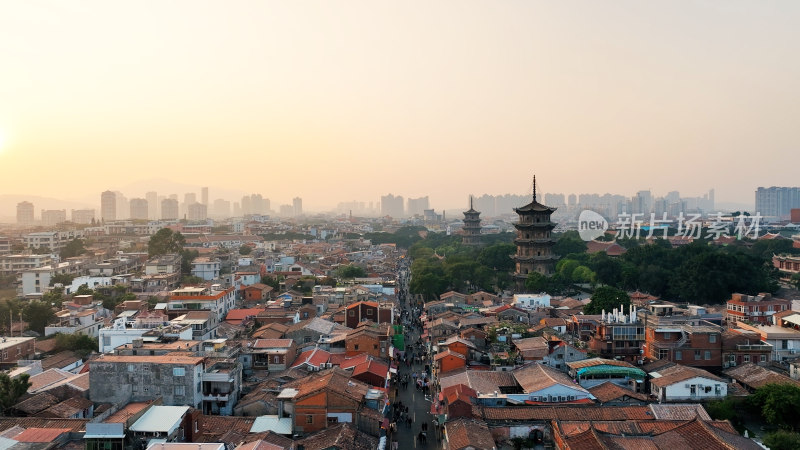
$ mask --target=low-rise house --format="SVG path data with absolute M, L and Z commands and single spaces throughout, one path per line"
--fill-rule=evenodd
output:
M 740 366 L 734 367 L 724 371 L 724 374 L 737 382 L 751 392 L 767 384 L 788 384 L 800 387 L 800 381 L 795 380 L 787 376 L 767 369 L 752 363 L 748 363 Z
M 386 323 L 376 325 L 370 322 L 367 322 L 360 325 L 355 329 L 347 333 L 345 340 L 346 356 L 351 357 L 363 353 L 370 355 L 377 358 L 388 358 L 392 342 L 392 328 Z
M 465 368 L 467 364 L 467 359 L 463 354 L 449 349 L 446 349 L 434 355 L 434 363 L 437 375 L 443 374 L 451 371 Z
M 255 369 L 266 369 L 270 371 L 277 371 L 284 370 L 293 364 L 297 355 L 297 347 L 295 343 L 292 339 L 256 339 L 249 348 L 249 351 L 252 355 L 252 364 Z
M 443 389 L 439 394 L 439 402 L 435 405 L 440 405 L 440 409 L 437 410 L 437 414 L 442 414 L 445 420 L 460 418 L 471 418 L 473 415 L 473 399 L 477 397 L 477 392 L 465 385 L 461 384 L 456 384 Z
M 642 370 L 624 361 L 604 359 L 602 358 L 592 358 L 568 363 L 569 371 L 569 375 L 574 379 L 582 386 L 588 388 L 605 382 L 610 381 L 621 386 L 632 386 L 638 388 L 638 385 L 643 384 L 646 378 L 646 373 Z
M 191 275 L 206 281 L 212 281 L 220 278 L 221 262 L 219 259 L 207 257 L 196 257 L 191 264 Z
M 341 422 L 353 423 L 356 428 L 373 436 L 377 436 L 384 418 L 382 414 L 368 406 L 369 385 L 351 378 L 349 373 L 340 369 L 332 369 L 324 372 L 291 382 L 285 385 L 278 397 L 282 404 L 279 416 L 289 415 L 293 420 L 295 433 L 307 434 L 318 431 Z M 376 407 L 383 408 L 383 403 L 375 401 Z
M 594 396 L 597 402 L 602 405 L 613 406 L 644 405 L 647 404 L 648 398 L 646 394 L 635 392 L 630 389 L 608 381 L 598 384 L 588 389 L 590 393 Z
M 292 339 L 301 347 L 309 345 L 313 345 L 320 342 L 320 338 L 330 338 L 336 330 L 347 330 L 347 328 L 332 322 L 319 318 L 314 318 L 309 320 L 301 321 L 289 326 L 285 334 L 286 338 Z
M 559 370 L 566 372 L 569 370 L 568 363 L 587 359 L 587 352 L 568 343 L 560 340 L 551 338 L 548 342 L 549 348 L 549 354 L 542 359 L 541 363 Z
M 537 337 L 518 339 L 512 339 L 512 343 L 519 353 L 523 360 L 527 362 L 543 360 L 549 353 L 549 345 L 545 338 L 540 336 L 541 337 Z
M 177 326 L 188 326 L 192 328 L 192 340 L 205 340 L 217 338 L 215 330 L 218 324 L 217 315 L 210 311 L 192 311 L 179 316 L 172 320 L 171 323 Z
M 691 400 L 696 401 L 723 398 L 727 396 L 727 383 L 722 379 L 702 369 L 676 364 L 676 365 L 662 369 L 657 372 L 650 372 L 651 379 L 650 381 L 651 395 L 655 396 L 660 401 L 680 401 Z
M 187 406 L 165 406 L 157 405 L 149 408 L 130 428 L 134 439 L 143 447 L 147 447 L 147 443 L 153 439 L 159 439 L 168 442 L 175 442 L 184 441 L 186 434 L 185 425 L 185 421 L 190 408 Z
M 364 321 L 371 321 L 379 324 L 384 323 L 392 324 L 394 321 L 394 308 L 392 304 L 379 304 L 378 302 L 366 301 L 360 301 L 347 306 L 346 313 L 345 325 L 350 328 L 354 328 L 360 323 Z
M 236 304 L 235 288 L 223 288 L 216 284 L 209 287 L 184 287 L 171 291 L 168 304 L 167 312 L 170 317 L 175 317 L 182 314 L 193 311 L 211 311 L 216 317 L 217 323 L 221 322 L 230 310 L 234 308 Z
M 495 450 L 497 447 L 491 432 L 485 422 L 473 419 L 461 418 L 446 423 L 444 429 L 444 450 Z
M 297 446 L 306 450 L 371 450 L 379 448 L 378 439 L 360 431 L 356 427 L 349 423 L 345 422 L 334 425 L 318 432 L 312 434 L 298 441 Z M 241 449 L 237 448 L 237 450 L 272 450 L 264 448 Z
M 256 283 L 251 285 L 242 287 L 241 289 L 243 300 L 246 304 L 252 305 L 253 304 L 265 304 L 270 298 L 273 288 L 270 286 L 260 283 Z
M 196 387 L 201 386 L 202 376 L 205 371 L 205 358 L 190 356 L 183 354 L 169 354 L 161 356 L 122 356 L 104 355 L 89 362 L 90 367 L 89 374 L 91 386 L 90 400 L 100 403 L 117 403 L 133 401 L 146 401 L 162 396 L 164 405 L 189 405 L 200 410 L 203 401 L 202 390 Z

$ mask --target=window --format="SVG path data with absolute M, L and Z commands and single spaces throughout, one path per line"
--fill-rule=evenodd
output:
M 667 358 L 669 354 L 669 350 L 667 349 L 659 349 L 658 354 L 659 359 L 665 359 Z
M 313 416 L 311 415 L 306 415 L 306 423 L 308 424 L 312 424 L 313 422 Z
M 359 344 L 355 344 L 354 346 L 354 350 L 359 350 Z
M 701 351 L 699 350 L 695 350 L 695 355 L 694 359 L 696 360 L 700 360 L 701 358 Z
M 173 368 L 173 376 L 176 377 L 180 377 L 185 376 L 185 368 L 181 367 L 175 367 L 177 368 Z
M 669 332 L 664 332 L 663 334 L 663 338 L 664 340 L 668 340 L 671 339 L 671 333 Z
M 709 343 L 716 343 L 717 341 L 717 335 L 713 334 L 710 334 L 709 337 Z
M 367 309 L 367 311 L 366 311 L 368 316 L 371 316 L 373 311 L 371 309 Z
M 682 360 L 682 352 L 680 350 L 676 350 L 674 359 L 677 360 Z
M 750 362 L 750 355 L 744 355 L 743 357 L 743 361 L 746 363 Z
M 311 336 L 304 336 L 303 341 L 305 343 L 310 343 L 311 341 Z
M 135 370 L 135 365 L 133 364 L 128 364 L 128 372 L 134 372 Z
M 280 363 L 280 357 L 279 355 L 275 355 L 273 361 L 276 364 Z
M 377 350 L 378 346 L 377 344 L 374 344 L 373 347 L 374 350 Z
M 197 384 L 196 388 L 196 392 L 199 393 L 201 392 L 201 387 L 202 385 L 200 381 L 198 381 Z
M 338 423 L 338 418 L 336 417 L 328 417 L 327 420 L 327 422 L 329 425 Z
M 690 395 L 692 396 L 696 396 L 697 394 L 697 389 L 696 385 L 691 385 L 690 388 Z
M 711 358 L 711 351 L 707 350 L 706 350 L 704 355 L 704 359 L 706 360 L 710 360 Z
M 176 396 L 184 396 L 185 394 L 185 386 L 181 385 L 175 385 L 173 388 L 173 394 Z
M 766 360 L 766 355 L 762 354 L 761 356 L 760 354 L 760 362 L 766 362 L 767 358 Z
M 354 310 L 350 310 L 349 312 L 349 316 L 352 317 L 356 316 L 355 315 L 355 311 Z

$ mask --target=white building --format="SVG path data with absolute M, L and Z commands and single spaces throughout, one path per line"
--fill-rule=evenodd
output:
M 550 307 L 551 296 L 545 293 L 539 294 L 515 294 L 514 297 L 513 305 L 527 309 Z
M 206 257 L 199 257 L 194 259 L 191 264 L 193 266 L 191 271 L 192 275 L 200 278 L 205 281 L 210 281 L 218 279 L 220 278 L 221 262 L 217 259 L 213 259 Z
M 675 365 L 649 374 L 653 377 L 650 381 L 651 393 L 661 401 L 675 401 L 720 399 L 727 396 L 727 385 L 726 381 L 702 369 L 687 366 Z

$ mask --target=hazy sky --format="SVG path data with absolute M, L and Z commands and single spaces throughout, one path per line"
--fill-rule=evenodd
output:
M 675 188 L 685 195 L 698 195 L 716 186 L 718 201 L 751 202 L 758 185 L 799 185 L 800 149 L 800 1 L 482 1 L 242 1 L 0 1 L 0 193 L 78 198 L 153 177 L 262 193 L 276 205 L 301 195 L 307 209 L 330 206 L 341 200 L 376 201 L 381 194 L 430 195 L 433 208 L 464 204 L 469 193 L 527 193 L 533 171 L 545 192 L 610 192 L 628 195 L 649 187 L 657 196 Z

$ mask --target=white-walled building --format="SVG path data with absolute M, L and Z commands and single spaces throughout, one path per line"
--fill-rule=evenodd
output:
M 726 381 L 702 369 L 680 365 L 675 365 L 655 372 L 651 372 L 649 376 L 653 377 L 650 381 L 651 393 L 661 401 L 675 401 L 720 399 L 727 396 L 727 385 Z
M 205 281 L 210 281 L 220 279 L 221 262 L 217 259 L 213 259 L 206 257 L 198 257 L 193 260 L 191 264 L 192 266 L 192 275 L 200 278 Z

